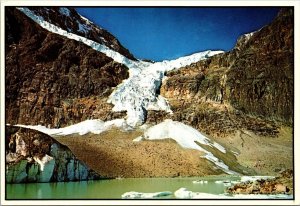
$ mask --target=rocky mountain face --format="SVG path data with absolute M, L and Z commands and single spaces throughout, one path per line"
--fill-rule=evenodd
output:
M 93 179 L 99 179 L 100 177 L 97 173 L 87 167 L 87 165 L 75 157 L 69 148 L 61 144 L 50 136 L 34 130 L 10 126 L 6 126 L 5 149 L 6 147 L 6 182 L 9 183 L 36 182 L 50 182 L 73 181 Z
M 39 124 L 54 127 L 60 127 L 85 120 L 91 118 L 99 118 L 105 120 L 123 116 L 124 114 L 111 112 L 112 105 L 106 103 L 106 99 L 114 87 L 121 83 L 122 80 L 128 78 L 128 69 L 123 65 L 115 62 L 110 58 L 103 54 L 81 43 L 47 31 L 39 26 L 17 9 L 8 7 L 6 11 L 5 27 L 6 31 L 5 83 L 6 87 L 5 91 L 6 95 L 6 122 L 12 124 L 30 124 L 35 125 Z M 63 26 L 64 21 L 67 25 L 71 24 L 70 18 L 57 12 L 58 8 L 53 8 L 46 10 L 50 21 L 59 20 L 57 24 Z M 105 39 L 112 38 L 110 34 L 96 27 L 84 35 L 91 35 L 95 32 L 101 36 L 103 33 Z M 70 11 L 78 21 L 87 21 L 79 17 L 76 11 L 71 9 Z M 75 25 L 69 27 L 76 32 L 80 33 Z M 117 43 L 111 46 L 123 48 Z M 35 8 L 36 12 L 42 12 L 39 8 Z
M 102 44 L 110 48 L 115 51 L 116 51 L 130 59 L 136 60 L 134 56 L 130 53 L 128 49 L 124 48 L 118 40 L 110 33 L 104 29 L 96 25 L 84 17 L 78 14 L 74 8 L 70 7 L 66 8 L 67 7 L 27 7 L 36 14 L 43 17 L 44 20 L 69 32 L 85 37 L 94 41 Z
M 236 152 L 238 160 L 247 144 L 247 138 L 253 140 L 252 133 L 258 136 L 256 145 L 261 143 L 260 136 L 276 137 L 280 132 L 289 137 L 291 132 L 282 132 L 279 127 L 283 124 L 290 128 L 293 123 L 294 74 L 293 21 L 293 9 L 283 9 L 272 23 L 253 33 L 241 36 L 231 51 L 219 54 L 179 69 L 167 72 L 159 91 L 154 91 L 156 95 L 160 94 L 167 99 L 173 113 L 150 110 L 146 112 L 146 123 L 159 123 L 168 118 L 187 124 L 217 140 L 224 138 L 227 143 L 235 132 L 242 144 L 237 148 L 231 148 Z M 100 119 L 104 121 L 125 117 L 126 112 L 112 112 L 113 105 L 106 102 L 109 96 L 118 84 L 129 77 L 128 68 L 102 53 L 94 50 L 85 44 L 45 30 L 16 8 L 6 7 L 5 14 L 5 101 L 6 123 L 12 124 L 41 125 L 53 128 L 71 125 L 89 119 Z M 70 151 L 50 137 L 31 130 L 7 126 L 6 144 L 7 182 L 66 181 L 90 178 L 88 170 L 78 162 Z M 129 59 L 134 60 L 133 56 L 108 32 L 94 25 L 71 8 L 47 7 L 48 8 L 33 7 L 29 8 L 47 21 L 67 31 L 93 40 L 121 53 Z M 99 149 L 105 151 L 97 155 L 106 154 L 109 160 L 116 151 L 116 143 Z M 250 171 L 256 164 L 255 160 L 249 160 L 248 154 L 247 159 Z M 280 161 L 287 164 L 279 167 L 290 167 L 292 158 Z M 72 150 L 78 148 L 72 136 L 68 144 L 73 145 Z M 123 148 L 124 142 L 120 142 L 123 149 L 120 156 L 128 153 L 128 148 Z M 123 161 L 119 168 L 121 172 L 125 170 Z M 125 158 L 124 162 L 131 161 L 129 165 L 138 163 Z M 47 163 L 45 170 L 41 170 L 43 161 Z M 127 139 L 128 145 L 132 145 L 132 139 Z M 97 158 L 92 164 L 100 165 Z M 87 150 L 92 151 L 84 139 Z M 179 169 L 173 167 L 170 174 Z M 288 150 L 286 157 L 293 154 Z M 112 134 L 119 141 L 119 136 Z M 127 166 L 126 170 L 133 169 Z M 60 149 L 54 151 L 53 147 Z M 157 153 L 160 158 L 162 153 Z M 148 155 L 147 149 L 144 155 Z
M 238 40 L 235 47 L 230 51 L 190 65 L 167 74 L 168 78 L 163 83 L 161 90 L 161 94 L 168 99 L 174 112 L 171 118 L 182 121 L 195 127 L 202 131 L 215 136 L 220 136 L 231 133 L 239 129 L 244 129 L 252 131 L 259 135 L 276 136 L 277 132 L 276 122 L 279 122 L 290 125 L 293 123 L 293 117 L 294 79 L 293 75 L 294 69 L 294 50 L 293 9 L 283 9 L 274 20 L 272 23 L 255 32 L 241 36 Z M 164 114 L 158 113 L 151 116 L 154 122 L 161 118 Z

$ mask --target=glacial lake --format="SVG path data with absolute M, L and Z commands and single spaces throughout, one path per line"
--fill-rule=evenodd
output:
M 183 187 L 190 191 L 214 194 L 223 194 L 226 187 L 224 183 L 220 183 L 220 181 L 236 181 L 240 180 L 240 177 L 229 176 L 223 177 L 218 176 L 208 177 L 177 178 L 130 178 L 106 180 L 71 182 L 47 183 L 12 184 L 6 184 L 6 200 L 27 199 L 78 199 L 92 199 L 96 200 L 107 199 L 122 199 L 122 194 L 133 191 L 137 192 L 150 193 L 165 191 L 169 191 L 173 193 L 170 195 L 156 198 L 163 199 L 175 199 L 174 192 Z M 197 181 L 202 179 L 206 183 L 193 183 L 193 181 Z M 288 197 L 289 200 L 292 197 Z

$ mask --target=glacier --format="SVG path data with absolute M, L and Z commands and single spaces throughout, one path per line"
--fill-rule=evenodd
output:
M 179 58 L 175 60 L 164 60 L 166 61 L 152 63 L 139 61 L 140 63 L 137 64 L 140 69 L 139 72 L 132 73 L 129 78 L 121 83 L 114 91 L 110 96 L 108 102 L 114 104 L 113 111 L 127 111 L 127 121 L 129 125 L 133 126 L 138 126 L 142 125 L 145 121 L 145 117 L 148 110 L 162 110 L 170 113 L 172 112 L 167 100 L 160 95 L 157 94 L 160 88 L 161 84 L 166 72 L 186 66 L 198 61 L 217 54 L 222 53 L 222 51 L 213 51 L 209 50 L 207 51 L 201 52 L 188 56 Z
M 148 62 L 140 60 L 132 60 L 102 44 L 96 42 L 79 35 L 72 33 L 45 21 L 43 17 L 36 14 L 26 7 L 18 7 L 19 10 L 38 24 L 43 28 L 49 31 L 80 42 L 110 57 L 115 61 L 124 65 L 128 68 L 129 73 L 129 77 L 116 87 L 108 99 L 108 103 L 114 104 L 113 111 L 126 111 L 127 115 L 126 119 L 120 119 L 104 122 L 98 119 L 92 120 L 87 120 L 80 123 L 63 128 L 57 129 L 52 129 L 39 125 L 35 126 L 17 125 L 17 126 L 29 128 L 38 130 L 52 136 L 56 135 L 61 136 L 78 133 L 80 136 L 90 132 L 95 134 L 99 134 L 113 127 L 116 127 L 125 130 L 140 127 L 145 123 L 148 110 L 160 110 L 173 113 L 167 100 L 158 93 L 166 72 L 183 67 L 207 58 L 224 52 L 222 51 L 213 51 L 209 50 L 178 58 L 174 60 L 165 60 L 161 62 Z M 223 153 L 226 153 L 226 150 L 216 142 L 212 142 L 207 138 L 196 130 L 182 123 L 167 120 L 148 129 L 145 133 L 143 137 L 139 137 L 133 141 L 139 141 L 144 138 L 153 139 L 172 138 L 184 148 L 196 149 L 205 153 L 203 157 L 212 162 L 219 168 L 229 174 L 238 174 L 230 170 L 227 165 L 217 158 L 211 153 L 199 146 L 195 141 L 199 143 L 204 144 L 217 149 Z M 84 33 L 91 28 L 91 22 L 87 19 L 82 17 L 86 24 L 79 25 L 79 29 Z M 62 8 L 59 12 L 64 15 L 70 15 L 68 8 Z M 184 139 L 181 137 L 187 137 Z
M 166 72 L 186 66 L 198 61 L 223 52 L 224 51 L 212 51 L 210 50 L 197 53 L 174 60 L 168 60 L 153 63 L 139 60 L 135 61 L 128 58 L 104 45 L 78 35 L 71 33 L 44 20 L 43 16 L 39 16 L 29 9 L 25 7 L 18 7 L 18 9 L 46 30 L 83 43 L 98 51 L 103 53 L 117 62 L 123 64 L 129 68 L 129 78 L 123 81 L 114 91 L 109 97 L 108 102 L 114 104 L 113 111 L 127 111 L 127 124 L 133 127 L 142 125 L 145 121 L 147 110 L 162 110 L 168 112 L 172 112 L 168 103 L 163 97 L 157 94 L 159 90 L 162 81 Z M 84 32 L 90 28 L 90 21 L 84 18 L 86 24 L 81 24 L 79 28 Z M 62 14 L 67 15 L 69 14 L 67 8 L 63 8 L 61 11 Z

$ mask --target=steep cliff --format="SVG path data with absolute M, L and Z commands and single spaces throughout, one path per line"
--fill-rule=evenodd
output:
M 6 182 L 9 183 L 34 182 L 48 182 L 73 181 L 93 179 L 99 179 L 100 177 L 97 173 L 87 167 L 89 166 L 77 159 L 68 147 L 61 144 L 59 142 L 47 135 L 37 131 L 29 129 L 10 126 L 6 126 L 5 149 L 6 147 Z
M 128 78 L 128 69 L 123 65 L 115 62 L 104 54 L 96 51 L 84 44 L 47 31 L 34 22 L 17 9 L 8 7 L 6 10 L 6 15 L 5 24 L 6 28 L 5 82 L 6 86 L 5 91 L 6 95 L 6 122 L 12 124 L 40 124 L 53 127 L 59 127 L 92 118 L 99 118 L 104 120 L 123 116 L 123 113 L 115 113 L 111 112 L 112 105 L 106 103 L 106 99 L 112 91 L 114 87 L 121 83 L 122 80 Z M 61 16 L 56 16 L 50 12 L 55 10 L 48 10 L 51 18 L 56 18 L 60 19 Z M 79 18 L 74 10 L 70 10 L 75 16 Z M 67 23 L 69 18 L 65 17 Z M 104 30 L 103 34 L 108 35 Z
M 173 119 L 185 122 L 196 127 L 201 131 L 217 136 L 221 134 L 226 134 L 231 133 L 238 129 L 247 129 L 253 131 L 258 134 L 274 136 L 278 133 L 276 123 L 279 122 L 290 125 L 293 123 L 294 73 L 293 24 L 293 9 L 283 9 L 274 20 L 272 23 L 253 33 L 242 35 L 238 40 L 236 45 L 231 51 L 221 54 L 216 55 L 208 59 L 200 61 L 180 69 L 167 73 L 168 77 L 161 87 L 161 94 L 168 99 L 174 112 Z
M 84 17 L 77 13 L 75 9 L 71 7 L 27 7 L 36 14 L 43 17 L 44 20 L 69 32 L 85 37 L 94 41 L 102 44 L 116 51 L 130 59 L 135 60 L 135 58 L 127 49 L 123 47 L 116 37 L 115 37 L 110 33 L 106 30 L 95 24 Z

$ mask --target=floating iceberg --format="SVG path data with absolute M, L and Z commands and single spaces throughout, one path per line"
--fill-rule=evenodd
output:
M 153 193 L 146 193 L 131 191 L 132 192 L 127 192 L 122 195 L 122 199 L 150 199 L 160 197 L 172 195 L 172 192 L 168 191 L 157 192 Z

